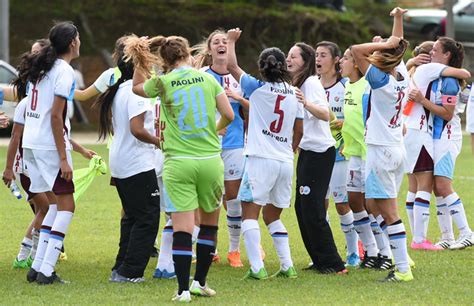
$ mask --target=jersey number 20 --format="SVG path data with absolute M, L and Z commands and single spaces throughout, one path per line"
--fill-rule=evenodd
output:
M 199 129 L 208 127 L 208 122 L 207 111 L 204 97 L 204 93 L 202 88 L 194 86 L 189 89 L 190 90 L 181 89 L 174 92 L 174 102 L 177 106 L 182 98 L 183 102 L 183 107 L 178 116 L 178 126 L 181 131 L 191 131 L 192 127 L 188 124 L 185 123 L 185 119 L 189 112 L 190 108 L 192 112 L 194 120 L 195 127 Z M 200 111 L 198 107 L 198 103 L 200 107 Z

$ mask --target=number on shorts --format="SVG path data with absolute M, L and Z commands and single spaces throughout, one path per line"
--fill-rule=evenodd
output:
M 177 106 L 182 98 L 183 102 L 183 107 L 181 111 L 178 116 L 178 125 L 181 131 L 188 131 L 193 130 L 191 126 L 185 123 L 185 119 L 189 112 L 191 107 L 196 129 L 197 128 L 204 128 L 208 126 L 208 122 L 207 111 L 205 103 L 204 94 L 202 88 L 195 86 L 188 89 L 190 90 L 181 89 L 174 92 L 174 102 Z
M 36 85 L 37 84 L 33 85 L 31 97 L 31 110 L 34 111 L 35 111 L 37 107 L 38 95 L 38 90 L 36 89 Z
M 275 105 L 274 113 L 279 115 L 279 118 L 271 123 L 270 127 L 270 131 L 274 133 L 279 133 L 281 130 L 283 124 L 284 116 L 284 112 L 281 108 L 280 110 L 280 106 L 281 102 L 287 97 L 280 95 L 278 95 Z

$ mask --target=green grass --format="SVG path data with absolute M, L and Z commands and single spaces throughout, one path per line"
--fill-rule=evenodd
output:
M 109 284 L 108 279 L 117 250 L 119 231 L 120 203 L 115 189 L 108 185 L 109 175 L 97 178 L 90 190 L 77 204 L 76 213 L 66 239 L 68 261 L 57 265 L 58 272 L 63 278 L 72 281 L 67 285 L 56 285 L 43 287 L 25 282 L 26 271 L 12 270 L 11 264 L 17 252 L 27 224 L 31 221 L 32 213 L 25 201 L 17 201 L 6 188 L 0 188 L 0 236 L 2 246 L 0 250 L 0 304 L 10 305 L 19 304 L 137 304 L 168 304 L 176 288 L 176 281 L 156 280 L 151 278 L 157 259 L 151 259 L 146 272 L 147 283 L 141 284 Z M 212 266 L 209 276 L 209 284 L 219 292 L 215 299 L 195 298 L 192 303 L 203 304 L 245 304 L 249 305 L 276 304 L 445 304 L 472 304 L 473 272 L 472 268 L 474 248 L 461 251 L 445 251 L 434 253 L 409 251 L 417 266 L 414 271 L 415 281 L 403 284 L 381 284 L 375 281 L 385 276 L 386 272 L 351 270 L 348 276 L 326 276 L 300 270 L 310 262 L 301 241 L 293 207 L 283 212 L 283 220 L 289 232 L 292 256 L 300 277 L 293 280 L 272 279 L 264 281 L 241 281 L 248 263 L 245 254 L 243 258 L 246 268 L 233 270 L 224 263 Z M 466 208 L 470 224 L 474 227 L 474 191 L 472 187 L 474 180 L 474 158 L 470 152 L 469 138 L 465 138 L 462 152 L 456 166 L 456 176 L 461 178 L 455 180 L 454 185 Z M 279 266 L 268 232 L 262 224 L 262 244 L 267 254 L 266 267 L 270 274 L 277 271 Z M 344 242 L 333 204 L 330 211 L 333 230 L 339 251 L 345 259 Z M 220 219 L 219 248 L 221 256 L 225 257 L 228 243 L 224 212 Z M 439 236 L 435 210 L 432 204 L 429 238 L 436 240 Z M 406 192 L 406 181 L 400 192 L 400 211 L 405 222 L 406 216 L 403 203 Z M 75 168 L 86 166 L 86 161 L 76 154 L 74 154 Z M 90 146 L 103 156 L 107 157 L 105 146 Z M 0 168 L 4 168 L 5 147 L 0 147 Z M 163 219 L 160 224 L 162 229 Z

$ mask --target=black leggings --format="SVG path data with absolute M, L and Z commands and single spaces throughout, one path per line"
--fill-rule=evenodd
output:
M 330 268 L 336 271 L 340 271 L 344 269 L 344 263 L 338 253 L 335 244 L 331 229 L 326 219 L 325 199 L 329 184 L 335 160 L 335 148 L 331 147 L 325 152 L 319 153 L 300 149 L 297 167 L 296 196 L 295 199 L 295 209 L 299 226 L 303 241 L 307 251 L 313 262 L 314 269 L 322 270 Z

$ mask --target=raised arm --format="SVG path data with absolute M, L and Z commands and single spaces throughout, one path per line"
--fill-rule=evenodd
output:
M 403 30 L 403 16 L 408 10 L 400 8 L 401 7 L 396 7 L 390 12 L 390 16 L 394 17 L 393 25 L 392 30 L 392 36 L 397 36 L 395 37 L 403 38 L 404 33 Z
M 390 49 L 394 48 L 399 45 L 401 38 L 395 36 L 391 36 L 387 41 L 383 42 L 374 42 L 355 45 L 351 47 L 351 52 L 353 57 L 361 72 L 365 75 L 367 71 L 370 64 L 368 58 L 373 52 L 382 50 L 386 49 Z
M 240 36 L 242 31 L 238 28 L 234 28 L 236 29 L 232 29 L 227 32 L 227 68 L 234 78 L 240 83 L 240 79 L 241 75 L 245 73 L 238 65 L 237 59 L 235 51 L 235 45 Z

